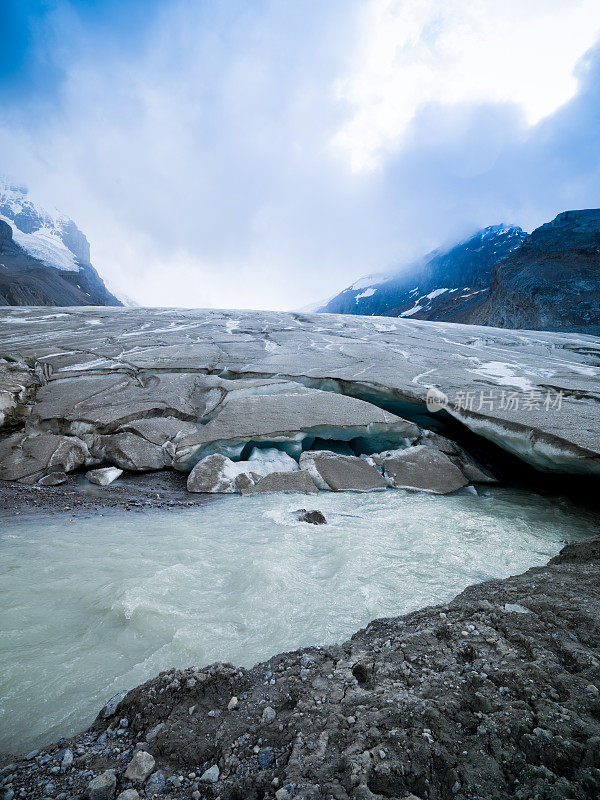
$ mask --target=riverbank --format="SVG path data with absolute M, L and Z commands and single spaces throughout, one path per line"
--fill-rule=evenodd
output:
M 521 575 L 470 587 L 449 604 L 426 608 L 403 617 L 374 621 L 341 646 L 306 648 L 276 656 L 248 670 L 218 663 L 206 668 L 166 671 L 105 708 L 89 731 L 5 767 L 2 774 L 5 796 L 72 798 L 112 798 L 130 787 L 145 796 L 208 798 L 351 798 L 391 797 L 452 798 L 593 798 L 600 789 L 600 538 L 570 544 L 546 566 L 534 568 Z

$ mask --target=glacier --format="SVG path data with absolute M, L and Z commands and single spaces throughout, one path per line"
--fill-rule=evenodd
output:
M 281 455 L 271 457 L 273 471 L 281 472 L 277 459 L 298 461 L 303 451 L 321 448 L 355 457 L 415 445 L 424 427 L 443 432 L 451 422 L 500 447 L 543 472 L 597 475 L 600 471 L 600 430 L 599 403 L 600 343 L 596 337 L 578 334 L 509 330 L 410 319 L 251 311 L 111 308 L 68 308 L 49 313 L 43 308 L 0 309 L 0 478 L 33 482 L 58 462 L 53 447 L 72 470 L 105 464 L 139 470 L 174 468 L 189 472 L 198 461 L 214 452 L 235 461 L 249 461 L 276 449 Z M 434 413 L 426 408 L 427 391 L 433 387 L 448 398 L 447 409 Z

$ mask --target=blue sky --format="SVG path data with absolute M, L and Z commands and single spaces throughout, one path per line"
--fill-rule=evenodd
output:
M 104 0 L 4 0 L 0 5 L 0 171 L 29 186 L 33 196 L 70 214 L 90 238 L 94 265 L 117 287 L 143 304 L 291 308 L 331 295 L 362 274 L 399 267 L 428 250 L 490 224 L 511 221 L 529 230 L 565 209 L 600 205 L 600 120 L 599 73 L 600 3 L 596 0 L 266 0 Z

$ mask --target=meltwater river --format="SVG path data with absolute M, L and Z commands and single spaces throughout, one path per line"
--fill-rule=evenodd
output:
M 288 495 L 226 496 L 195 508 L 169 511 L 111 512 L 89 518 L 39 515 L 5 518 L 0 521 L 0 751 L 18 752 L 40 746 L 87 726 L 107 699 L 124 688 L 131 688 L 168 667 L 202 666 L 216 660 L 249 666 L 276 653 L 306 645 L 340 642 L 376 617 L 398 615 L 429 604 L 447 601 L 469 584 L 495 577 L 504 577 L 546 562 L 565 542 L 594 533 L 594 518 L 567 502 L 508 489 L 487 489 L 476 496 L 462 493 L 447 497 L 397 491 L 363 495 L 325 493 L 315 498 Z M 302 506 L 323 510 L 330 524 L 318 527 L 296 521 L 289 512 Z

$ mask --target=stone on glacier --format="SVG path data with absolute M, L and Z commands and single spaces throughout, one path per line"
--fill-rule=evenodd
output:
M 300 458 L 300 468 L 308 472 L 319 489 L 333 491 L 349 491 L 366 492 L 387 489 L 387 482 L 377 470 L 365 459 L 352 456 L 346 456 L 327 451 L 308 451 L 303 453 Z
M 53 486 L 62 484 L 67 481 L 67 476 L 65 472 L 61 471 L 55 471 L 57 472 L 52 472 L 44 476 L 37 481 L 38 485 L 45 486 Z
M 266 493 L 275 492 L 286 492 L 310 494 L 314 494 L 318 493 L 318 489 L 315 484 L 309 473 L 301 470 L 290 472 L 277 472 L 271 473 L 262 478 L 254 485 L 242 490 L 242 494 Z
M 434 448 L 423 445 L 419 445 L 410 448 L 384 453 L 373 457 L 373 461 L 382 463 L 385 475 L 391 485 L 395 488 L 423 490 L 439 494 L 445 494 L 455 491 L 468 484 L 468 480 L 454 463 L 442 452 Z
M 461 471 L 470 482 L 477 483 L 490 484 L 497 483 L 496 478 L 491 475 L 481 464 L 462 447 L 456 443 L 432 431 L 424 430 L 418 443 L 435 448 L 445 454 Z

